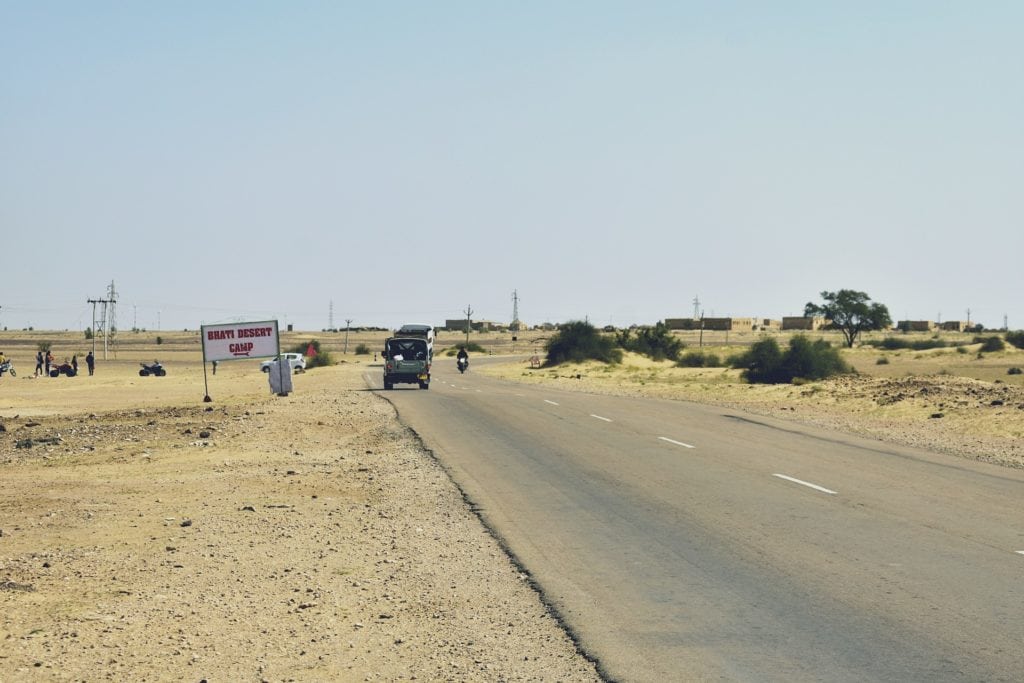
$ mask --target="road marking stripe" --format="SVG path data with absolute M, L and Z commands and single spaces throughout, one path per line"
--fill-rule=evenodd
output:
M 1015 551 L 1017 554 L 1024 555 L 1024 550 L 1018 550 L 1020 551 Z
M 691 449 L 695 449 L 695 446 L 682 442 L 678 441 L 665 437 L 658 437 L 659 439 L 667 442 L 676 445 Z
M 544 402 L 553 405 L 557 406 L 560 405 L 556 402 L 545 399 Z
M 782 474 L 775 473 L 773 476 L 795 483 L 832 495 L 836 495 L 837 492 L 812 483 L 811 483 Z
M 612 422 L 612 420 L 608 418 L 600 416 L 595 414 L 591 414 L 590 416 L 597 419 L 607 422 Z

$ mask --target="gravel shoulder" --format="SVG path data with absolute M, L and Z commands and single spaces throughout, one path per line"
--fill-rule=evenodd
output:
M 20 416 L 15 398 L 4 396 L 0 438 L 0 643 L 0 681 L 85 680 L 332 681 L 336 680 L 597 681 L 601 677 L 557 623 L 524 573 L 514 566 L 416 436 L 399 424 L 390 404 L 362 386 L 363 365 L 340 365 L 296 376 L 296 392 L 286 398 L 266 396 L 259 376 L 220 380 L 231 400 L 206 406 L 196 400 L 105 410 L 51 410 L 41 392 L 62 390 L 60 384 L 32 385 L 31 416 Z M 228 381 L 256 383 L 257 391 L 227 390 Z

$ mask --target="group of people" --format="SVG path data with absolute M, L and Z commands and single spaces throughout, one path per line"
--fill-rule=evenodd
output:
M 36 358 L 35 376 L 43 375 L 50 376 L 51 367 L 54 363 L 54 358 L 50 349 L 37 351 Z M 93 375 L 95 367 L 95 359 L 93 353 L 90 351 L 85 358 L 89 373 L 89 375 Z M 77 376 L 78 370 L 78 364 L 77 353 L 69 360 L 65 358 L 64 365 L 69 365 Z

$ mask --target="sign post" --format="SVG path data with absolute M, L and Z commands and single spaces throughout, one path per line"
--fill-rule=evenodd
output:
M 206 367 L 207 362 L 246 359 L 254 359 L 280 356 L 280 346 L 277 320 L 269 321 L 207 325 L 200 326 L 204 365 L 204 384 L 206 391 L 203 402 L 212 402 L 209 394 Z

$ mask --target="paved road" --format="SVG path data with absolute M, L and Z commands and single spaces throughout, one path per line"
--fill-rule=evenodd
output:
M 609 678 L 622 681 L 721 680 L 752 681 L 1024 681 L 1024 473 L 853 438 L 729 410 L 679 402 L 589 395 L 503 382 L 474 374 L 458 375 L 449 359 L 438 359 L 432 388 L 380 392 L 394 403 L 403 422 L 416 430 L 460 485 Z M 366 375 L 373 387 L 381 387 L 378 374 Z

